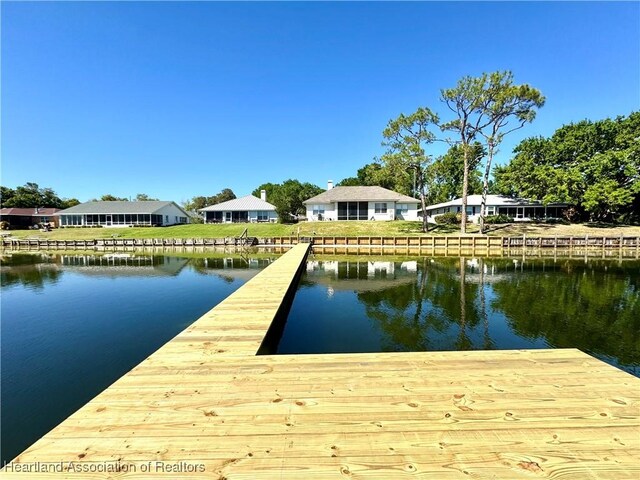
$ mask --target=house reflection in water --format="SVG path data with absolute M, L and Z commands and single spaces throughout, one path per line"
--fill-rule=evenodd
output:
M 67 270 L 72 270 L 83 275 L 107 277 L 138 276 L 177 276 L 189 262 L 189 259 L 176 257 L 154 256 L 127 254 L 108 254 L 104 255 L 60 255 L 60 264 Z
M 333 260 L 327 261 L 309 260 L 307 264 L 306 277 L 303 282 L 326 285 L 328 296 L 332 296 L 336 290 L 362 292 L 380 290 L 401 284 L 414 282 L 416 278 L 418 269 L 417 261 L 394 262 L 387 260 L 365 261 L 339 261 Z
M 133 253 L 111 253 L 102 255 L 88 254 L 54 254 L 42 253 L 21 253 L 0 255 L 0 264 L 2 268 L 1 283 L 3 287 L 16 284 L 29 285 L 33 288 L 42 288 L 47 284 L 56 283 L 65 272 L 89 277 L 103 278 L 177 277 L 186 270 L 194 271 L 201 275 L 216 275 L 228 282 L 237 280 L 245 282 L 275 260 L 276 256 L 258 258 L 235 256 L 224 257 L 190 258 L 160 255 L 145 255 Z

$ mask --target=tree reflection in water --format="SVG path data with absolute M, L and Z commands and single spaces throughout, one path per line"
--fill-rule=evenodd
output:
M 414 268 L 403 269 L 408 262 L 397 262 L 382 275 L 375 274 L 375 264 L 392 263 L 385 260 L 360 262 L 318 262 L 306 275 L 302 289 L 325 288 L 354 297 L 350 304 L 350 317 L 363 316 L 376 327 L 382 351 L 462 350 L 530 348 L 578 348 L 633 372 L 640 366 L 640 263 L 635 261 L 624 262 L 569 260 L 540 260 L 461 258 L 423 258 L 412 261 Z M 322 323 L 322 318 L 314 318 L 314 309 L 306 305 L 304 314 L 310 327 Z M 300 305 L 295 302 L 288 322 L 295 322 Z M 351 333 L 351 342 L 357 342 L 359 335 Z
M 52 256 L 45 254 L 34 255 L 30 254 L 4 254 L 0 256 L 0 287 L 8 287 L 14 285 L 23 285 L 34 290 L 42 290 L 48 284 L 53 284 L 57 283 L 63 273 Z

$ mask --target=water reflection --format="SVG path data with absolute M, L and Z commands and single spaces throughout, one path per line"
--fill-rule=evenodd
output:
M 200 274 L 213 274 L 230 283 L 238 279 L 246 281 L 254 275 L 256 270 L 264 268 L 275 260 L 276 256 L 252 257 L 235 255 L 212 257 L 186 257 L 125 253 L 109 253 L 101 255 L 86 254 L 14 253 L 5 253 L 0 256 L 0 287 L 8 287 L 14 285 L 21 285 L 40 291 L 48 284 L 56 284 L 65 272 L 72 272 L 83 276 L 92 277 L 122 278 L 127 277 L 177 277 L 185 267 Z
M 62 271 L 59 266 L 49 255 L 0 255 L 0 287 L 7 287 L 13 285 L 23 285 L 34 290 L 42 290 L 46 284 L 56 284 L 60 278 Z
M 0 341 L 2 408 L 0 414 L 0 464 L 10 460 L 52 428 L 234 291 L 248 279 L 275 260 L 275 255 L 238 256 L 227 253 L 207 253 L 201 256 L 119 254 L 87 255 L 79 253 L 14 253 L 5 251 L 0 256 L 2 296 L 1 309 L 2 333 Z
M 384 260 L 367 261 L 309 261 L 306 274 L 295 299 L 278 349 L 279 353 L 310 352 L 461 350 L 527 348 L 578 348 L 636 374 L 640 363 L 640 263 L 636 261 L 622 262 L 570 260 L 488 259 L 462 258 L 424 258 L 400 262 Z M 326 325 L 332 325 L 333 331 L 327 331 Z

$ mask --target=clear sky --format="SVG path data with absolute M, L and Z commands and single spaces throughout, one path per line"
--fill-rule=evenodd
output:
M 165 200 L 183 201 L 195 195 L 212 195 L 228 186 L 239 196 L 249 193 L 260 184 L 294 178 L 325 186 L 328 179 L 339 181 L 382 153 L 381 132 L 390 119 L 424 105 L 445 114 L 439 99 L 439 89 L 453 86 L 460 77 L 501 69 L 512 69 L 517 83 L 528 83 L 542 90 L 548 101 L 533 124 L 513 134 L 505 143 L 498 161 L 504 162 L 522 137 L 550 134 L 564 123 L 622 115 L 640 109 L 640 6 L 639 2 L 497 3 L 150 3 L 107 2 L 103 3 L 2 3 L 1 183 L 12 188 L 30 181 L 54 188 L 61 197 L 76 197 L 82 201 L 107 193 L 125 197 L 143 193 Z

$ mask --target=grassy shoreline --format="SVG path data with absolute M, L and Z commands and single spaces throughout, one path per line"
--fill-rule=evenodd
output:
M 260 237 L 295 236 L 344 236 L 350 237 L 361 236 L 427 236 L 460 235 L 458 226 L 430 226 L 430 232 L 422 234 L 420 222 L 397 221 L 389 222 L 349 221 L 339 222 L 306 222 L 294 225 L 272 224 L 215 224 L 211 225 L 195 224 L 166 227 L 100 228 L 75 228 L 55 229 L 50 232 L 27 230 L 13 230 L 3 232 L 11 234 L 9 238 L 34 238 L 58 240 L 85 240 L 105 238 L 218 238 L 239 236 L 247 228 L 249 236 Z M 640 236 L 640 226 L 605 226 L 598 224 L 580 224 L 562 225 L 522 223 L 503 226 L 491 226 L 488 236 L 520 236 L 524 234 L 532 236 Z M 479 235 L 478 225 L 471 225 L 467 235 Z

